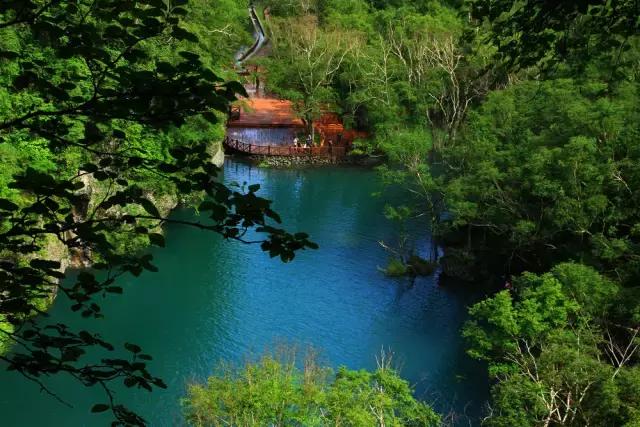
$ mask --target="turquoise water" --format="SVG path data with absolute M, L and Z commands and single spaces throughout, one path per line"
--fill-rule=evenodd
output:
M 377 241 L 392 241 L 396 230 L 381 214 L 384 201 L 370 195 L 379 189 L 374 171 L 343 168 L 296 171 L 266 170 L 228 161 L 224 180 L 262 184 L 261 194 L 275 201 L 274 205 L 289 229 L 307 231 L 322 248 L 300 254 L 294 262 L 286 265 L 263 254 L 258 247 L 226 242 L 205 232 L 173 225 L 166 229 L 168 248 L 153 251 L 160 273 L 146 273 L 140 278 L 124 278 L 125 297 L 114 296 L 102 301 L 106 319 L 92 321 L 83 328 L 98 331 L 111 343 L 135 342 L 155 357 L 150 370 L 167 382 L 169 389 L 149 392 L 118 389 L 116 397 L 156 426 L 182 425 L 179 402 L 187 383 L 205 378 L 220 359 L 240 362 L 247 356 L 284 341 L 317 347 L 327 364 L 357 368 L 375 368 L 375 357 L 383 348 L 392 350 L 404 376 L 416 385 L 416 394 L 446 413 L 453 409 L 476 415 L 486 396 L 486 381 L 479 366 L 465 357 L 458 330 L 465 318 L 465 307 L 474 301 L 466 288 L 440 288 L 434 278 L 420 278 L 413 285 L 405 279 L 387 279 L 377 268 L 386 264 L 387 256 Z M 15 374 L 0 372 L 0 424 L 5 427 L 56 426 L 105 426 L 110 418 L 89 414 L 91 404 L 106 401 L 100 389 L 87 389 L 64 377 L 46 382 L 56 393 L 73 404 L 73 408 L 64 406 Z M 49 322 L 82 323 L 68 309 L 69 303 L 60 297 L 52 309 Z M 420 249 L 427 251 L 429 235 L 425 227 L 416 227 Z M 175 217 L 192 218 L 193 211 L 176 211 Z

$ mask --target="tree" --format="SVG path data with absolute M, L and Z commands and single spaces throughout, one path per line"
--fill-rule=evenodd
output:
M 632 425 L 638 421 L 638 403 L 633 395 L 639 386 L 637 371 L 638 334 L 640 330 L 637 320 L 616 316 L 614 307 L 619 304 L 629 304 L 619 286 L 600 275 L 592 269 L 578 264 L 559 264 L 551 272 L 542 275 L 524 274 L 514 282 L 515 295 L 506 290 L 473 306 L 470 310 L 472 320 L 466 324 L 463 334 L 469 342 L 469 355 L 489 362 L 489 372 L 498 381 L 492 388 L 493 403 L 486 424 L 493 426 L 528 425 L 562 425 L 571 426 L 594 425 Z
M 441 150 L 444 145 L 453 143 L 471 105 L 481 101 L 493 83 L 494 75 L 488 62 L 491 57 L 490 48 L 483 47 L 477 40 L 466 41 L 462 36 L 465 23 L 455 10 L 434 2 L 428 14 L 420 14 L 409 8 L 402 8 L 379 12 L 376 18 L 377 32 L 367 37 L 371 40 L 366 48 L 360 48 L 352 60 L 360 73 L 354 73 L 348 88 L 352 100 L 359 100 L 368 108 L 390 110 L 396 114 L 396 121 L 400 123 L 404 121 L 431 128 L 434 150 Z M 375 123 L 374 127 L 384 128 L 385 123 Z
M 469 2 L 471 16 L 481 22 L 486 22 L 490 27 L 489 35 L 498 48 L 502 58 L 508 66 L 523 69 L 537 64 L 547 71 L 567 60 L 574 66 L 580 67 L 591 59 L 602 57 L 602 66 L 608 63 L 615 68 L 621 64 L 622 54 L 631 48 L 631 41 L 639 32 L 640 5 L 635 0 L 627 0 L 612 2 L 572 0 L 557 2 L 533 0 L 515 2 L 503 0 L 473 0 Z M 621 74 L 614 74 L 616 78 Z
M 260 0 L 260 2 L 269 13 L 278 16 L 290 16 L 305 15 L 317 12 L 318 7 L 321 0 Z
M 638 182 L 637 168 L 630 166 L 638 162 L 635 138 L 631 136 L 637 131 L 636 84 L 629 82 L 610 92 L 600 80 L 581 82 L 571 79 L 557 79 L 541 82 L 522 82 L 502 91 L 492 93 L 482 107 L 472 113 L 465 129 L 463 141 L 445 152 L 443 157 L 447 165 L 446 204 L 452 215 L 446 237 L 452 246 L 464 246 L 475 253 L 479 264 L 517 273 L 524 270 L 543 272 L 562 260 L 581 259 L 630 284 L 638 282 L 637 236 L 633 229 L 639 220 L 636 206 Z
M 512 74 L 508 88 L 491 93 L 484 104 L 470 113 L 458 144 L 442 153 L 446 169 L 445 206 L 452 212 L 445 237 L 450 245 L 447 251 L 466 250 L 475 265 L 490 274 L 532 271 L 539 274 L 524 273 L 505 289 L 473 306 L 463 333 L 469 342 L 469 355 L 487 361 L 493 379 L 491 407 L 485 424 L 499 426 L 522 425 L 634 425 L 638 423 L 638 363 L 638 257 L 636 169 L 627 166 L 638 163 L 636 135 L 638 76 L 638 2 L 564 2 L 477 0 L 469 2 L 473 25 L 467 35 L 474 38 L 481 33 L 497 50 L 497 62 Z M 575 259 L 591 267 L 579 264 L 554 264 Z
M 425 129 L 417 128 L 408 130 L 392 129 L 379 133 L 376 140 L 380 148 L 389 156 L 389 164 L 381 165 L 378 169 L 383 183 L 391 191 L 397 191 L 398 185 L 404 191 L 405 195 L 402 200 L 403 206 L 396 208 L 387 205 L 386 212 L 387 218 L 397 220 L 402 224 L 410 219 L 427 217 L 430 231 L 435 235 L 444 211 L 443 195 L 440 191 L 440 182 L 432 173 L 429 163 L 429 154 L 433 148 L 430 134 Z M 398 258 L 405 262 L 410 258 L 417 259 L 412 247 L 407 253 L 406 245 L 409 237 L 405 231 L 401 231 Z M 438 255 L 438 246 L 435 236 L 432 240 L 430 260 L 436 262 Z
M 334 425 L 377 426 L 435 426 L 440 424 L 440 417 L 426 404 L 416 401 L 407 382 L 388 366 L 381 366 L 374 372 L 349 370 L 341 367 L 336 374 L 331 369 L 319 366 L 314 355 L 308 355 L 301 361 L 296 360 L 296 353 L 290 349 L 267 355 L 254 362 L 248 362 L 242 369 L 223 367 L 218 374 L 210 377 L 206 385 L 194 384 L 189 387 L 187 396 L 183 403 L 186 420 L 193 426 L 217 426 L 232 425 L 255 426 L 272 425 L 276 426 L 293 425 L 315 426 Z M 302 369 L 298 368 L 298 361 L 303 365 Z
M 246 244 L 245 234 L 251 227 L 264 236 L 258 243 L 272 256 L 289 262 L 297 250 L 316 246 L 303 234 L 292 235 L 274 226 L 281 220 L 270 207 L 270 202 L 257 196 L 258 186 L 230 189 L 217 180 L 218 169 L 211 163 L 206 144 L 185 135 L 162 149 L 157 142 L 194 127 L 193 123 L 216 123 L 229 102 L 245 91 L 237 82 L 225 82 L 202 62 L 199 55 L 182 48 L 199 40 L 184 28 L 184 16 L 188 13 L 186 0 L 96 1 L 33 1 L 3 2 L 0 8 L 0 77 L 8 84 L 0 90 L 0 142 L 8 147 L 40 146 L 52 154 L 49 163 L 16 170 L 0 203 L 0 332 L 14 351 L 0 355 L 7 367 L 42 385 L 41 378 L 65 372 L 87 385 L 103 387 L 109 402 L 93 406 L 93 412 L 113 411 L 116 425 L 144 425 L 144 419 L 113 400 L 108 383 L 122 380 L 127 387 L 143 388 L 164 387 L 164 382 L 147 371 L 148 356 L 136 344 L 124 344 L 129 356 L 120 358 L 108 355 L 116 348 L 89 331 L 75 331 L 62 324 L 48 325 L 31 321 L 35 314 L 45 315 L 45 305 L 56 291 L 66 294 L 73 303 L 71 309 L 86 317 L 101 317 L 100 307 L 93 297 L 123 293 L 116 280 L 123 274 L 139 275 L 145 270 L 155 271 L 151 256 L 121 250 L 116 241 L 134 236 L 156 246 L 164 246 L 164 237 L 156 232 L 163 223 L 174 222 L 207 230 Z M 198 208 L 206 219 L 201 222 L 174 221 L 161 211 L 143 183 L 152 175 L 160 188 L 169 188 L 186 195 L 207 196 Z M 87 256 L 97 273 L 82 272 L 75 283 L 65 282 L 60 258 L 52 256 L 51 247 Z M 83 357 L 91 347 L 107 352 L 99 364 L 84 363 Z M 87 196 L 89 183 L 103 190 L 98 201 Z
M 293 101 L 294 109 L 303 119 L 310 135 L 314 135 L 313 121 L 319 118 L 328 105 L 335 105 L 336 95 L 331 85 L 336 74 L 340 69 L 347 55 L 355 48 L 357 40 L 347 31 L 336 29 L 325 30 L 319 27 L 316 16 L 306 15 L 293 18 L 271 20 L 271 41 L 273 45 L 273 53 L 267 63 L 267 84 L 271 90 L 285 98 Z

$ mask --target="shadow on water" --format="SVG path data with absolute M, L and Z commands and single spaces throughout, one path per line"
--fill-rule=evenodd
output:
M 482 367 L 466 358 L 458 332 L 474 297 L 465 289 L 439 287 L 434 277 L 418 278 L 412 287 L 404 280 L 386 278 L 376 267 L 385 265 L 388 257 L 376 241 L 393 239 L 395 230 L 382 214 L 384 201 L 370 197 L 379 188 L 374 171 L 346 168 L 298 170 L 266 170 L 231 162 L 226 165 L 224 180 L 262 184 L 260 194 L 271 199 L 288 229 L 307 231 L 320 246 L 320 250 L 302 253 L 289 265 L 270 259 L 256 246 L 228 243 L 203 231 L 171 226 L 166 229 L 168 248 L 152 251 L 161 272 L 123 279 L 125 297 L 110 297 L 102 301 L 105 319 L 84 323 L 68 311 L 69 303 L 61 297 L 52 308 L 49 322 L 62 322 L 97 331 L 113 343 L 135 342 L 155 357 L 150 369 L 170 386 L 167 391 L 117 390 L 117 397 L 157 426 L 182 425 L 179 401 L 189 381 L 203 381 L 220 359 L 238 362 L 280 341 L 313 345 L 331 365 L 353 368 L 374 368 L 381 348 L 391 349 L 402 368 L 402 375 L 416 385 L 416 393 L 443 411 L 465 411 L 477 417 L 488 390 Z M 105 400 L 99 389 L 87 389 L 64 377 L 46 382 L 75 407 L 66 408 L 14 374 L 4 372 L 0 374 L 0 411 L 3 427 L 58 426 L 104 426 L 108 418 L 89 414 L 91 405 Z M 179 218 L 193 218 L 193 210 L 179 210 L 173 214 Z M 424 233 L 420 245 L 428 245 L 429 236 L 423 231 L 413 230 Z

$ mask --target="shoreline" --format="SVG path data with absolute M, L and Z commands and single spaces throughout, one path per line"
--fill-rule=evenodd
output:
M 385 161 L 384 156 L 349 156 L 339 159 L 334 159 L 321 157 L 305 156 L 271 156 L 255 155 L 247 156 L 235 154 L 226 154 L 224 159 L 232 159 L 239 162 L 252 164 L 261 168 L 280 169 L 298 169 L 311 168 L 334 167 L 348 167 L 373 168 L 382 165 Z

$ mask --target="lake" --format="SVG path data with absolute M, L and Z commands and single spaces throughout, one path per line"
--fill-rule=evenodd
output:
M 117 389 L 117 398 L 156 426 L 182 425 L 179 400 L 189 382 L 204 380 L 220 360 L 240 362 L 282 342 L 318 348 L 322 360 L 334 367 L 374 368 L 380 350 L 392 351 L 403 376 L 415 385 L 417 396 L 431 403 L 440 411 L 457 411 L 477 415 L 487 395 L 487 378 L 483 367 L 467 358 L 458 332 L 466 317 L 466 307 L 475 301 L 467 286 L 440 287 L 435 277 L 418 278 L 413 284 L 407 279 L 390 279 L 378 270 L 386 264 L 388 257 L 378 241 L 393 242 L 397 230 L 382 214 L 385 201 L 371 194 L 380 190 L 374 170 L 335 167 L 301 170 L 269 170 L 227 160 L 224 180 L 261 184 L 261 196 L 274 200 L 274 209 L 281 214 L 286 229 L 308 232 L 321 249 L 300 253 L 292 263 L 284 264 L 263 254 L 258 246 L 227 242 L 207 232 L 173 225 L 166 228 L 167 248 L 151 250 L 160 272 L 121 279 L 126 295 L 109 297 L 101 302 L 105 319 L 84 321 L 68 310 L 69 302 L 61 297 L 56 301 L 46 322 L 62 322 L 100 332 L 106 340 L 121 347 L 124 342 L 134 342 L 155 357 L 150 367 L 153 374 L 164 379 L 169 390 L 148 391 Z M 90 414 L 92 404 L 107 400 L 98 388 L 88 389 L 67 378 L 55 378 L 46 383 L 74 408 L 67 407 L 41 392 L 37 386 L 12 373 L 2 372 L 0 376 L 0 419 L 3 427 L 84 426 L 107 426 L 108 417 Z M 417 238 L 417 249 L 426 254 L 430 245 L 427 225 L 416 224 L 412 231 Z M 191 210 L 177 210 L 173 216 L 188 220 L 196 214 Z

